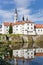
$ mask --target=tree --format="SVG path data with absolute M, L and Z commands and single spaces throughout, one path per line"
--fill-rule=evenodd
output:
M 13 31 L 12 26 L 10 23 L 9 29 L 9 33 L 10 35 Z

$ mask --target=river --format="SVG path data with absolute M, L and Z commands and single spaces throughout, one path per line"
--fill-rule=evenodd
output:
M 12 64 L 10 65 L 43 65 L 43 56 L 39 56 L 41 57 L 37 57 L 33 59 L 30 61 L 24 60 L 24 63 L 23 60 L 17 60 L 16 64 L 15 61 L 16 60 L 9 60 L 8 62 Z

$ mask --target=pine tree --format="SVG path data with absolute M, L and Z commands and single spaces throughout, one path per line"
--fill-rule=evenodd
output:
M 9 30 L 9 34 L 13 33 L 12 25 L 10 23 Z

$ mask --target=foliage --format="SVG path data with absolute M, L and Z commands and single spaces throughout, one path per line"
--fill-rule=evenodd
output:
M 0 59 L 0 65 L 12 65 L 1 58 Z
M 10 35 L 13 31 L 12 25 L 10 23 L 9 29 L 9 33 Z

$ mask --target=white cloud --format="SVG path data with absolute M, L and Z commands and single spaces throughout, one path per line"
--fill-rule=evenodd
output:
M 29 20 L 31 20 L 35 22 L 35 21 L 43 21 L 43 10 L 39 10 L 39 11 L 37 11 L 37 13 L 34 14 L 35 13 L 31 14 L 32 11 L 31 9 L 27 9 L 28 6 L 30 6 L 32 4 L 32 2 L 35 2 L 36 0 L 13 0 L 13 1 L 4 1 L 2 2 L 3 4 L 12 4 L 12 3 L 15 4 L 16 6 L 13 6 L 17 8 L 18 11 L 19 20 L 22 20 L 23 15 L 25 17 L 25 20 L 26 20 L 27 16 Z M 14 10 L 11 11 L 0 10 L 0 17 L 2 17 L 2 19 L 3 21 L 8 21 L 9 22 L 9 21 L 13 21 L 13 16 L 14 16 L 14 13 L 13 12 Z M 1 6 L 0 6 L 0 9 L 1 9 Z M 31 14 L 31 15 L 30 14 Z
M 23 8 L 19 8 L 17 9 L 20 16 L 21 15 L 26 15 L 31 13 L 31 10 L 29 9 Z
M 30 9 L 22 8 L 18 8 L 17 11 L 18 9 L 19 20 L 22 20 L 23 15 L 25 17 L 25 21 L 26 19 L 29 15 L 27 15 L 31 13 L 31 10 Z
M 3 4 L 14 4 L 14 1 L 10 1 L 6 0 L 1 3 Z
M 34 14 L 31 14 L 32 10 L 31 9 L 21 8 L 18 9 L 18 14 L 19 14 L 19 20 L 22 20 L 23 14 L 25 18 L 25 21 L 28 16 L 28 19 L 33 21 L 36 22 L 36 21 L 43 21 L 43 10 L 39 10 L 37 13 Z M 30 14 L 31 14 L 31 15 Z
M 31 1 L 32 2 L 36 0 L 14 0 L 14 2 L 16 5 L 16 7 L 25 7 L 26 9 L 26 7 L 31 5 Z
M 30 15 L 30 19 L 33 21 L 43 21 L 43 10 L 39 10 L 38 12 L 32 15 Z
M 13 15 L 13 12 L 6 11 L 4 10 L 0 10 L 0 17 L 2 17 L 3 22 L 5 21 L 9 21 L 7 22 L 12 21 L 13 21 L 13 17 L 12 19 Z

